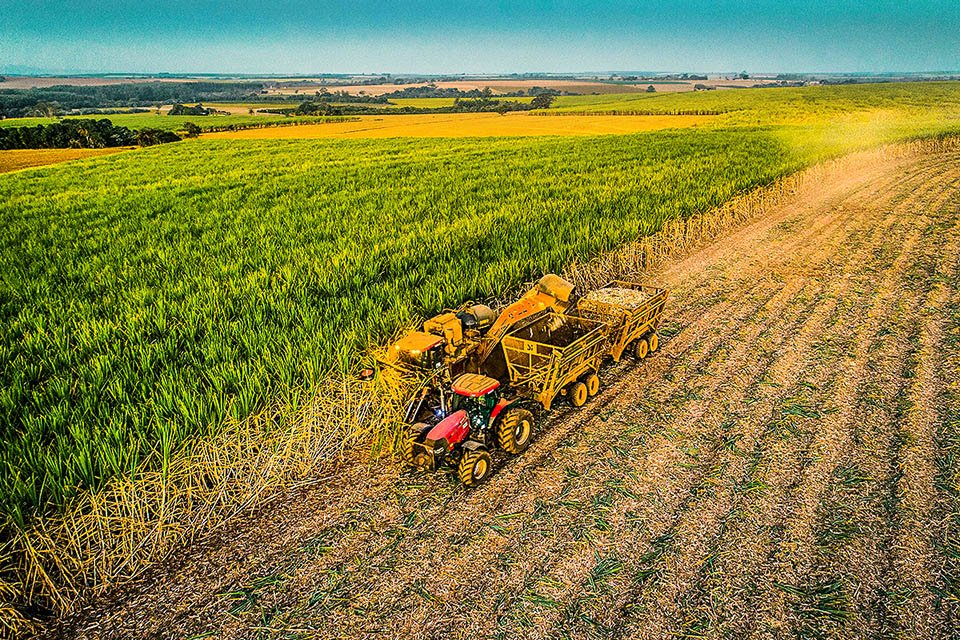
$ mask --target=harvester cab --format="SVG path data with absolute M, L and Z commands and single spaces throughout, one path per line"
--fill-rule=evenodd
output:
M 387 364 L 399 364 L 419 371 L 432 372 L 448 367 L 450 376 L 456 375 L 472 350 L 478 346 L 484 333 L 494 323 L 495 313 L 485 305 L 474 304 L 460 309 L 438 315 L 424 322 L 423 329 L 409 332 L 390 346 L 386 360 Z
M 483 375 L 468 373 L 457 377 L 451 386 L 449 413 L 435 425 L 417 423 L 410 428 L 404 453 L 408 464 L 419 470 L 434 470 L 446 463 L 456 467 L 458 477 L 467 486 L 477 485 L 488 477 L 491 467 L 490 453 L 496 446 L 511 454 L 519 454 L 527 448 L 532 437 L 533 417 L 530 412 L 502 396 L 501 384 L 496 380 Z
M 429 371 L 442 367 L 444 362 L 444 337 L 420 331 L 414 331 L 409 333 L 392 345 L 392 356 L 404 364 L 420 370 Z

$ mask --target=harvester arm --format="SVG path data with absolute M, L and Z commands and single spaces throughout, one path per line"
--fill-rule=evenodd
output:
M 553 274 L 548 274 L 541 279 L 536 286 L 525 294 L 521 299 L 505 308 L 483 338 L 475 357 L 478 365 L 484 363 L 504 337 L 520 322 L 545 312 L 561 313 L 569 306 L 574 285 Z

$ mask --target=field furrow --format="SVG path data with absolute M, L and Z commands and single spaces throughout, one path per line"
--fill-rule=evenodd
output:
M 770 489 L 764 476 L 772 469 L 782 469 L 810 459 L 807 452 L 813 432 L 806 425 L 816 414 L 816 401 L 839 371 L 836 354 L 825 359 L 818 349 L 823 335 L 836 335 L 854 324 L 859 310 L 836 304 L 865 283 L 857 272 L 858 265 L 880 245 L 888 241 L 892 217 L 878 224 L 860 208 L 861 215 L 846 219 L 838 238 L 823 237 L 817 240 L 818 255 L 806 255 L 802 270 L 795 270 L 793 277 L 813 282 L 813 296 L 824 301 L 798 333 L 790 349 L 781 349 L 777 359 L 760 369 L 762 375 L 755 390 L 743 405 L 749 407 L 749 418 L 738 422 L 738 438 L 715 490 L 708 493 L 699 509 L 691 510 L 689 542 L 677 545 L 686 555 L 674 559 L 671 573 L 665 579 L 669 588 L 656 590 L 656 599 L 649 607 L 654 619 L 640 618 L 638 629 L 675 629 L 679 632 L 698 633 L 713 629 L 718 622 L 711 600 L 730 603 L 736 601 L 735 585 L 724 585 L 719 577 L 726 574 L 749 586 L 751 579 L 743 548 L 754 549 L 763 536 L 740 536 L 735 530 L 745 522 L 750 525 L 764 495 Z M 843 246 L 844 263 L 832 261 L 838 246 Z M 743 345 L 744 351 L 759 350 L 759 346 Z M 791 328 L 778 325 L 775 330 L 789 333 Z M 868 242 L 854 240 L 859 235 L 868 235 Z M 719 596 L 715 589 L 725 589 Z M 699 548 L 699 556 L 691 550 Z

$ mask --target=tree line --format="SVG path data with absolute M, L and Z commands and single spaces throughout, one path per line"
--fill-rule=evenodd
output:
M 182 140 L 176 133 L 157 129 L 144 129 L 133 131 L 126 127 L 112 125 L 111 120 L 72 119 L 46 125 L 23 127 L 0 128 L 0 150 L 58 148 L 98 148 L 132 146 L 149 146 Z
M 441 107 L 416 107 L 412 106 L 390 107 L 369 106 L 364 104 L 334 104 L 326 102 L 306 101 L 296 107 L 259 109 L 265 113 L 272 113 L 289 116 L 346 116 L 369 115 L 425 114 L 438 113 L 467 113 L 490 112 L 504 113 L 514 111 L 524 111 L 549 108 L 555 98 L 551 94 L 542 94 L 534 97 L 530 103 L 499 99 L 487 96 L 478 98 L 455 98 L 453 105 Z
M 99 108 L 142 107 L 176 103 L 225 102 L 238 102 L 263 99 L 261 92 L 266 89 L 264 83 L 254 82 L 144 82 L 109 85 L 79 86 L 61 85 L 44 88 L 22 89 L 0 89 L 0 117 L 28 117 L 38 115 L 57 115 L 76 110 Z M 52 113 L 38 113 L 38 105 L 42 106 L 41 111 L 52 111 Z
M 185 104 L 209 102 L 227 102 L 266 101 L 291 104 L 304 99 L 303 95 L 265 95 L 268 85 L 261 82 L 132 82 L 113 85 L 93 85 L 89 86 L 61 85 L 43 88 L 23 89 L 0 89 L 0 118 L 33 117 L 52 117 L 62 115 L 87 115 L 96 110 L 134 109 L 169 104 Z M 352 95 L 345 92 L 322 89 L 309 98 L 313 102 L 384 105 L 392 98 L 445 98 L 478 99 L 490 98 L 494 95 L 489 88 L 465 90 L 441 87 L 431 84 L 424 86 L 411 86 L 378 96 Z M 504 94 L 499 97 L 561 95 L 558 91 L 542 87 L 532 87 Z

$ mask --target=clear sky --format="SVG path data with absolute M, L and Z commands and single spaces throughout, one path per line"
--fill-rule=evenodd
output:
M 655 0 L 643 2 L 602 2 L 594 0 L 499 0 L 486 2 L 446 0 L 284 0 L 271 2 L 192 0 L 0 0 L 0 71 L 28 67 L 52 71 L 268 73 L 365 72 L 480 73 L 635 70 L 646 71 L 932 71 L 960 69 L 960 0 Z

